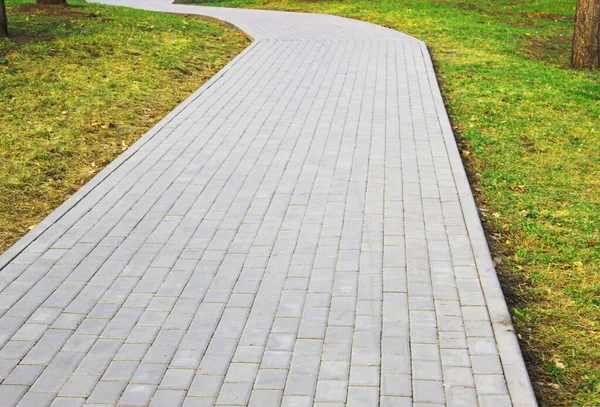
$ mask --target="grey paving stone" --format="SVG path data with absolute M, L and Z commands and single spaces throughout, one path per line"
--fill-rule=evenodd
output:
M 188 394 L 195 397 L 209 397 L 216 398 L 219 394 L 224 378 L 223 376 L 215 375 L 204 375 L 200 374 L 195 376 L 189 389 Z
M 81 352 L 66 352 L 60 351 L 48 366 L 46 370 L 53 371 L 62 371 L 73 372 L 79 365 L 82 360 L 85 356 L 85 353 Z
M 48 407 L 53 401 L 56 395 L 52 393 L 32 392 L 27 392 L 21 399 L 17 405 L 19 407 L 27 407 L 31 406 Z
M 101 376 L 97 375 L 75 374 L 68 380 L 59 392 L 59 396 L 70 397 L 80 397 L 84 398 L 89 396 L 99 380 Z
M 194 397 L 189 397 L 189 396 L 184 399 L 183 407 L 213 407 L 215 403 L 216 400 L 214 398 Z
M 350 386 L 348 390 L 348 396 L 347 405 L 348 407 L 371 406 L 379 406 L 379 392 L 377 387 L 370 387 Z
M 303 396 L 313 395 L 315 391 L 316 385 L 316 375 L 312 374 L 290 374 L 289 373 L 284 392 L 284 395 Z
M 476 388 L 479 394 L 493 394 L 500 395 L 507 394 L 507 390 L 505 380 L 503 375 L 482 375 L 476 374 L 474 376 Z
M 381 396 L 380 401 L 380 407 L 413 407 L 412 398 L 407 397 Z
M 410 375 L 388 374 L 383 374 L 381 377 L 381 396 L 401 396 L 408 397 L 412 396 L 412 383 Z
M 448 406 L 470 406 L 477 405 L 478 402 L 477 395 L 474 388 L 452 387 L 447 387 L 446 390 L 446 400 Z
M 119 400 L 118 405 L 127 406 L 145 406 L 149 404 L 152 397 L 155 393 L 156 389 L 156 385 L 134 384 L 129 384 L 125 389 Z
M 347 380 L 349 376 L 349 362 L 343 361 L 322 361 L 320 365 L 319 376 L 319 380 Z
M 246 405 L 249 401 L 252 384 L 251 382 L 247 382 L 243 383 L 224 383 L 217 399 L 217 405 Z
M 129 381 L 133 375 L 135 371 L 138 366 L 138 362 L 132 361 L 112 361 L 104 373 L 101 380 L 106 381 Z
M 142 363 L 138 365 L 138 366 L 131 380 L 131 383 L 148 384 L 159 384 L 167 368 L 167 364 L 160 364 Z
M 165 390 L 159 389 L 154 395 L 150 404 L 150 407 L 170 407 L 172 406 L 177 407 L 181 406 L 184 400 L 186 393 L 184 390 Z
M 70 377 L 72 373 L 71 372 L 55 371 L 45 370 L 40 376 L 31 387 L 31 391 L 42 392 L 58 393 L 64 384 Z
M 18 385 L 23 385 L 27 386 L 32 385 L 42 372 L 44 368 L 43 366 L 35 365 L 19 365 L 14 368 L 8 377 L 4 378 L 3 384 Z
M 348 389 L 348 382 L 345 380 L 320 380 L 317 382 L 317 386 L 315 398 L 315 402 L 330 403 L 338 402 L 344 404 L 346 400 Z
M 194 377 L 195 371 L 192 369 L 168 369 L 160 384 L 160 389 L 183 390 L 189 389 L 191 383 Z
M 248 406 L 251 407 L 277 407 L 281 405 L 282 394 L 282 390 L 253 390 L 250 398 Z
M 422 403 L 438 403 L 442 404 L 445 402 L 445 398 L 443 385 L 441 381 L 436 381 L 414 380 L 413 383 L 413 399 L 415 403 L 421 402 Z
M 89 397 L 88 397 L 87 401 L 93 403 L 106 404 L 110 404 L 115 403 L 120 399 L 121 395 L 127 384 L 127 382 L 123 381 L 99 381 L 96 386 Z
M 379 386 L 380 374 L 380 370 L 379 366 L 351 366 L 350 371 L 350 377 L 349 384 L 352 386 Z
M 254 383 L 254 389 L 277 390 L 282 390 L 284 389 L 287 377 L 287 370 L 273 369 L 260 369 Z
M 102 375 L 106 368 L 109 364 L 111 360 L 110 356 L 87 355 L 82 361 L 78 367 L 75 373 L 80 374 Z
M 27 391 L 27 387 L 25 386 L 10 385 L 0 384 L 0 406 L 15 406 L 19 400 Z
M 59 397 L 58 397 L 56 398 L 55 398 L 51 405 L 51 407 L 79 407 L 83 406 L 85 402 L 84 398 Z
M 230 363 L 227 373 L 225 377 L 225 382 L 238 383 L 253 382 L 257 374 L 259 365 L 256 363 Z

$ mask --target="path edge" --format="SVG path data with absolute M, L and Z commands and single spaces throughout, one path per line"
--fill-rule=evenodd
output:
M 421 43 L 421 51 L 425 62 L 436 109 L 450 163 L 453 173 L 470 241 L 472 246 L 476 264 L 489 313 L 510 397 L 515 407 L 537 407 L 538 405 L 517 337 L 501 286 L 496 272 L 487 241 L 467 175 L 462 161 L 448 114 L 441 93 L 439 84 L 430 53 L 425 43 Z

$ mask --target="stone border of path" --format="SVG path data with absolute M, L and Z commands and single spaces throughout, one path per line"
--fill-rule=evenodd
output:
M 468 180 L 441 95 L 439 91 L 434 93 L 434 106 L 438 116 L 456 183 L 465 220 L 480 276 L 480 280 L 486 300 L 506 380 L 513 405 L 526 407 L 537 405 L 535 397 L 522 356 L 510 316 L 490 254 Z M 0 256 L 0 270 L 35 241 L 52 225 L 66 215 L 84 198 L 98 186 L 111 174 L 128 160 L 145 144 L 164 128 L 188 106 L 216 82 L 247 53 L 257 44 L 254 42 L 224 68 L 143 136 L 125 152 L 110 164 L 8 250 Z M 421 51 L 426 63 L 427 73 L 432 89 L 440 89 L 429 53 L 425 44 L 420 41 Z M 201 9 L 190 5 L 188 13 L 195 8 L 193 14 L 203 14 Z M 172 11 L 180 13 L 182 5 Z
M 469 182 L 456 142 L 449 118 L 440 91 L 435 96 L 436 109 L 442 128 L 465 219 L 480 276 L 480 281 L 484 292 L 506 379 L 514 406 L 537 406 L 537 402 L 523 358 L 520 347 L 493 262 Z M 433 87 L 439 87 L 430 55 L 425 44 L 422 44 L 423 54 L 427 63 L 428 74 Z

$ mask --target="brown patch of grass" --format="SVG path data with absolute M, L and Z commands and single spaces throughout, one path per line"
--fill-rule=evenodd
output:
M 519 14 L 526 18 L 530 19 L 534 19 L 547 20 L 557 22 L 573 22 L 573 18 L 567 15 L 554 13 L 540 12 L 522 12 Z
M 540 61 L 550 62 L 566 68 L 570 66 L 571 44 L 571 37 L 563 35 L 557 35 L 553 36 L 532 36 L 529 38 L 529 42 L 526 46 L 526 50 L 530 58 Z
M 24 4 L 20 4 L 15 6 L 7 7 L 7 12 L 11 14 L 18 14 L 37 15 L 52 16 L 60 18 L 70 17 L 79 18 L 85 17 L 85 14 L 82 14 L 81 7 L 73 5 L 40 5 L 33 3 L 26 3 Z

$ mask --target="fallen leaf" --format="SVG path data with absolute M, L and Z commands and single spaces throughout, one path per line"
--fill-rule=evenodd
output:
M 595 240 L 590 240 L 587 242 L 587 246 L 590 247 L 595 247 L 597 243 Z

